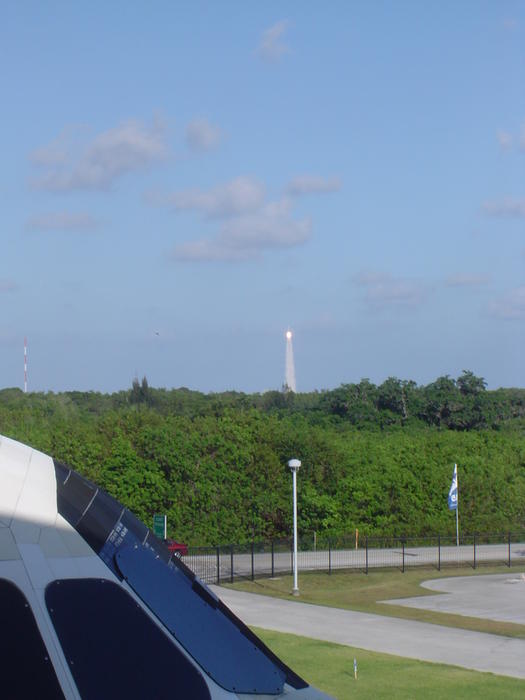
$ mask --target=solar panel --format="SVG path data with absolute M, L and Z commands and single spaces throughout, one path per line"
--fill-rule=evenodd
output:
M 1 685 L 1 697 L 20 700 L 58 700 L 64 697 L 46 648 L 26 597 L 16 585 L 5 579 L 0 579 L 0 633 Z
M 117 565 L 128 584 L 164 624 L 187 651 L 212 678 L 225 689 L 239 693 L 278 694 L 283 691 L 286 674 L 222 611 L 219 601 L 209 589 L 197 579 L 192 580 L 178 567 L 168 566 L 158 558 L 151 549 L 138 545 L 119 549 L 115 556 Z
M 64 579 L 54 581 L 47 586 L 45 594 L 46 605 L 73 677 L 83 700 L 114 700 L 115 698 L 169 700 L 176 698 L 187 700 L 210 700 L 210 694 L 204 678 L 183 653 L 121 586 L 103 579 Z M 39 692 L 30 697 L 39 699 L 43 696 Z

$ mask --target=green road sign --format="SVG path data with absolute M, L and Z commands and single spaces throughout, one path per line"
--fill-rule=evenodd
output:
M 153 531 L 156 536 L 160 539 L 166 539 L 167 516 L 164 514 L 154 514 L 153 519 Z

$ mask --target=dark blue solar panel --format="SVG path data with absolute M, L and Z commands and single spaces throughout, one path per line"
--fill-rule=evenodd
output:
M 123 522 L 119 521 L 112 530 L 107 540 L 102 548 L 99 552 L 99 556 L 114 573 L 120 578 L 121 575 L 115 564 L 115 555 L 121 546 L 132 546 L 142 544 L 142 540 L 139 539 L 134 531 L 125 526 Z
M 120 572 L 115 568 L 114 555 L 120 546 L 131 546 L 147 542 L 165 562 L 169 561 L 171 554 L 167 549 L 142 522 L 114 498 L 81 475 L 59 462 L 55 461 L 55 470 L 57 481 L 57 507 L 59 512 L 79 533 L 116 575 L 120 576 Z
M 23 593 L 11 581 L 0 579 L 0 693 L 1 698 L 17 700 L 58 700 L 64 697 L 50 659 L 31 609 Z
M 114 499 L 101 489 L 98 489 L 95 497 L 82 517 L 77 524 L 76 528 L 79 533 L 97 553 L 101 550 L 113 528 L 118 521 L 123 510 L 122 506 Z
M 82 700 L 114 700 L 119 697 L 128 700 L 210 700 L 210 693 L 204 677 L 168 635 L 161 630 L 150 617 L 121 586 L 108 581 L 96 579 L 66 579 L 49 583 L 45 593 L 46 605 Z M 31 696 L 31 700 L 43 697 L 38 691 Z M 32 674 L 32 666 L 25 668 L 27 678 Z
M 64 481 L 58 477 L 63 475 L 63 468 L 58 474 L 56 465 L 55 470 L 57 474 L 57 504 L 58 510 L 69 523 L 75 527 L 95 495 L 98 488 L 75 472 L 71 470 Z
M 286 674 L 223 612 L 217 597 L 198 579 L 191 579 L 178 567 L 168 566 L 149 548 L 139 545 L 131 548 L 125 547 L 118 550 L 115 556 L 117 565 L 127 582 L 206 672 L 223 688 L 238 693 L 277 694 L 282 693 Z
M 253 676 L 248 666 L 245 673 L 237 668 L 235 677 L 230 678 L 226 669 L 221 672 L 227 677 L 224 687 L 233 688 L 240 679 L 247 692 L 254 692 L 254 678 L 258 687 L 269 689 L 256 692 L 276 693 L 271 688 L 282 688 L 283 678 L 294 688 L 305 688 L 308 684 L 287 667 L 221 602 L 217 601 L 210 590 L 196 579 L 194 573 L 180 560 L 174 559 L 163 543 L 139 520 L 127 509 L 114 498 L 91 482 L 59 462 L 55 461 L 58 510 L 90 545 L 109 568 L 120 578 L 124 575 L 117 563 L 117 553 L 121 550 L 139 547 L 149 551 L 151 561 L 163 564 L 168 571 L 172 571 L 171 586 L 175 580 L 188 591 L 194 591 L 190 601 L 200 600 L 218 611 L 216 615 L 209 618 L 206 624 L 220 618 L 220 640 L 229 633 L 245 650 L 250 649 L 250 664 L 260 657 L 270 672 L 260 673 L 261 664 L 253 663 L 258 672 Z M 192 619 L 181 632 L 177 625 L 172 631 L 188 649 L 198 660 L 212 658 L 207 667 L 211 676 L 215 678 L 216 666 L 222 664 L 221 655 L 213 646 L 209 649 L 206 643 L 197 642 L 191 628 Z M 146 603 L 161 617 L 163 613 L 161 600 L 153 602 L 154 594 L 148 596 L 142 587 Z M 277 681 L 271 676 L 275 674 L 277 668 Z M 261 678 L 265 679 L 261 686 Z

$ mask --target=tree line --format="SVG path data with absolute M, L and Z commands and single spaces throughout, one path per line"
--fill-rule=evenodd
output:
M 169 535 L 194 545 L 219 544 L 289 536 L 291 517 L 291 476 L 285 465 L 292 456 L 302 460 L 298 483 L 299 531 L 336 536 L 357 529 L 369 535 L 421 535 L 454 533 L 455 520 L 446 505 L 454 461 L 459 465 L 461 524 L 465 532 L 493 532 L 525 528 L 525 389 L 487 390 L 484 380 L 465 370 L 459 378 L 441 377 L 425 387 L 391 377 L 378 386 L 365 379 L 333 390 L 295 394 L 288 391 L 247 394 L 236 392 L 206 394 L 182 388 L 170 390 L 149 387 L 146 379 L 134 381 L 130 390 L 109 394 L 93 392 L 28 393 L 13 388 L 0 391 L 0 433 L 26 443 L 65 462 L 105 488 L 151 526 L 153 512 L 167 513 Z
M 152 389 L 144 376 L 141 382 L 135 377 L 130 392 L 121 392 L 102 398 L 101 394 L 70 392 L 71 400 L 84 404 L 90 395 L 93 411 L 99 402 L 117 408 L 129 404 L 150 406 L 161 413 L 192 416 L 203 415 L 218 415 L 227 409 L 243 410 L 254 409 L 268 413 L 302 414 L 312 420 L 325 418 L 338 419 L 360 428 L 382 428 L 393 425 L 422 425 L 461 430 L 488 428 L 497 429 L 512 419 L 525 417 L 525 389 L 502 389 L 486 391 L 486 380 L 465 369 L 456 380 L 445 374 L 427 385 L 418 385 L 413 381 L 390 377 L 378 386 L 365 377 L 358 383 L 343 384 L 334 390 L 295 393 L 286 389 L 250 394 L 239 392 L 203 393 L 183 388 L 174 390 Z

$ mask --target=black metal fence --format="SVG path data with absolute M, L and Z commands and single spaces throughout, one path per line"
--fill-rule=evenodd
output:
M 324 571 L 330 574 L 337 570 L 352 570 L 367 573 L 372 569 L 397 569 L 404 573 L 407 569 L 418 567 L 434 568 L 440 570 L 445 567 L 470 567 L 475 569 L 482 565 L 502 565 L 525 564 L 525 532 L 509 533 L 463 535 L 457 545 L 455 536 L 405 537 L 372 537 L 340 536 L 336 538 L 306 536 L 299 539 L 297 561 L 298 571 Z M 237 579 L 252 579 L 285 575 L 293 572 L 293 541 L 289 539 L 205 547 L 190 547 L 184 561 L 194 573 L 207 583 L 233 582 Z

